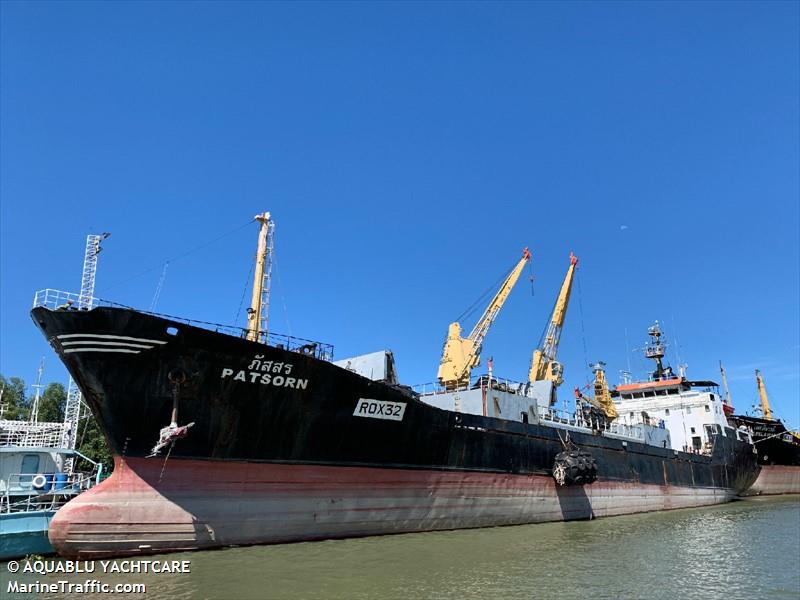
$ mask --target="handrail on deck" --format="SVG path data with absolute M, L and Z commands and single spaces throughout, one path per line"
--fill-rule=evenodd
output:
M 521 393 L 527 384 L 502 377 L 493 376 L 490 378 L 487 373 L 482 375 L 472 376 L 469 384 L 455 389 L 446 389 L 440 382 L 429 382 L 418 384 L 411 386 L 413 390 L 421 395 L 433 395 L 478 389 L 485 387 L 513 393 Z
M 268 332 L 265 344 L 278 348 L 313 356 L 321 360 L 332 361 L 335 347 L 331 344 L 278 333 Z M 89 299 L 89 306 L 94 307 L 100 306 L 127 309 L 185 324 L 245 339 L 250 332 L 247 328 L 179 317 L 141 310 L 115 302 L 93 297 Z M 52 310 L 81 310 L 79 301 L 86 302 L 86 298 L 81 299 L 80 294 L 48 289 L 36 291 L 33 302 L 33 308 L 42 307 Z

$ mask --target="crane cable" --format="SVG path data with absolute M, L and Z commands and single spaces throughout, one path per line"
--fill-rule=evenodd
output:
M 584 319 L 584 315 L 582 303 L 582 293 L 580 272 L 576 274 L 578 293 L 578 300 L 581 325 L 581 330 L 584 358 L 584 368 L 590 375 L 591 371 L 589 365 L 586 336 Z M 591 380 L 587 375 L 587 381 Z
M 499 285 L 510 275 L 514 268 L 513 266 L 512 268 L 507 270 L 498 280 L 478 297 L 460 316 L 456 318 L 456 322 L 461 322 L 465 319 L 469 318 L 476 313 L 478 309 L 492 292 L 498 289 Z

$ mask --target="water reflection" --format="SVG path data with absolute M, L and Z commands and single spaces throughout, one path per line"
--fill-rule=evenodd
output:
M 759 499 L 716 507 L 627 516 L 589 521 L 380 537 L 275 546 L 250 547 L 168 556 L 177 559 L 191 559 L 191 575 L 113 575 L 102 578 L 107 583 L 145 582 L 149 588 L 145 598 L 233 598 L 384 599 L 573 598 L 699 598 L 710 599 L 800 598 L 800 498 Z M 81 582 L 86 576 L 69 578 Z

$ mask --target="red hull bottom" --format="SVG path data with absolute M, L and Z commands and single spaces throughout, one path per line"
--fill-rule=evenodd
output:
M 800 494 L 800 466 L 782 465 L 768 465 L 762 466 L 758 477 L 754 484 L 747 490 L 746 495 L 767 495 L 790 494 Z
M 732 490 L 649 485 L 598 480 L 590 486 L 558 488 L 550 476 L 463 472 L 190 460 L 172 460 L 118 458 L 112 477 L 69 502 L 53 517 L 48 538 L 61 555 L 76 557 L 112 556 L 188 550 L 233 545 L 276 543 L 397 533 L 469 528 L 591 518 L 716 504 L 735 499 Z

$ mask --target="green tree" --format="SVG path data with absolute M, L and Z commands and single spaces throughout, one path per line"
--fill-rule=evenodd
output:
M 0 374 L 0 390 L 2 390 L 2 398 L 0 398 L 0 405 L 4 406 L 3 415 L 3 419 L 12 420 L 26 419 L 28 417 L 29 409 L 28 401 L 26 395 L 26 386 L 24 380 L 18 377 L 5 378 Z
M 103 464 L 103 473 L 108 474 L 113 470 L 113 458 L 108 444 L 93 415 L 90 413 L 84 418 L 79 426 L 77 444 L 77 448 L 79 452 L 95 461 Z
M 39 401 L 39 407 L 38 422 L 62 422 L 64 419 L 64 409 L 66 402 L 67 394 L 63 385 L 59 383 L 50 383 L 46 388 Z

